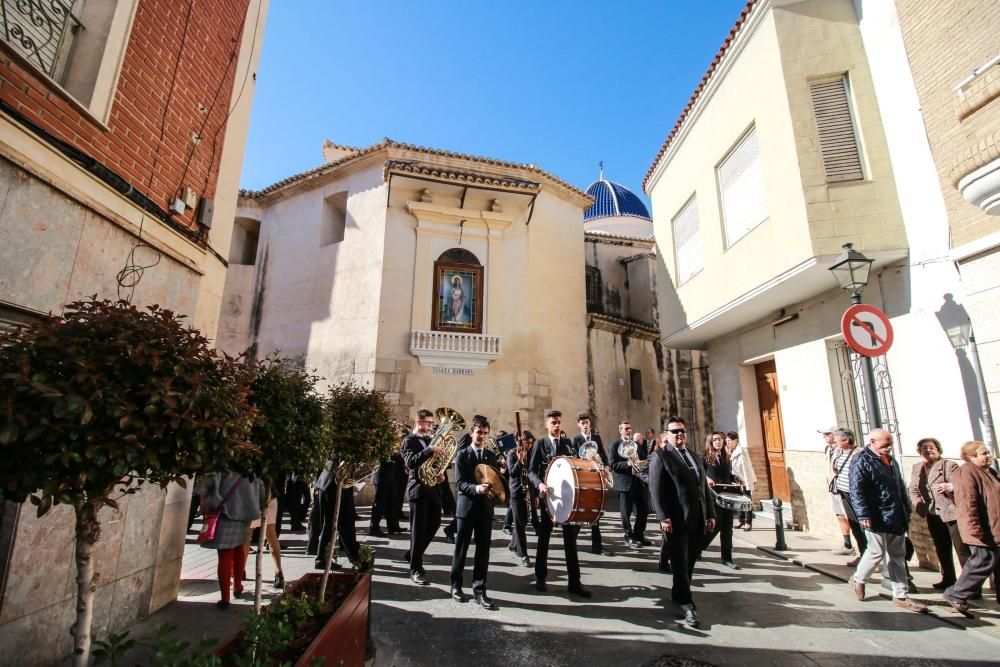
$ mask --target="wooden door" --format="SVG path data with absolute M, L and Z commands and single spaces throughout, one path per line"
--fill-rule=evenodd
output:
M 787 504 L 791 501 L 785 459 L 784 442 L 777 374 L 774 360 L 755 365 L 755 372 L 762 431 L 767 459 L 771 498 L 777 497 Z

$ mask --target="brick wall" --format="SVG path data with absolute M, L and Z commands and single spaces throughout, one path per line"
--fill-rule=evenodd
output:
M 978 82 L 970 92 L 975 109 L 961 99 L 954 88 L 976 68 L 984 64 L 997 54 L 996 26 L 1000 24 L 1000 4 L 992 0 L 895 0 L 907 53 L 922 108 L 926 129 L 938 171 L 951 225 L 953 246 L 960 246 L 1000 229 L 1000 218 L 987 215 L 965 201 L 955 185 L 960 177 L 997 157 L 1000 140 L 1000 87 L 990 86 L 988 81 Z M 996 75 L 988 73 L 984 80 Z
M 184 184 L 194 189 L 201 199 L 213 197 L 226 122 L 234 81 L 236 57 L 249 0 L 215 0 L 203 3 L 172 0 L 144 0 L 138 4 L 106 128 L 68 99 L 68 95 L 18 56 L 0 39 L 0 99 L 37 124 L 108 166 L 164 209 Z M 191 137 L 205 123 L 204 138 L 196 148 Z M 193 211 L 186 212 L 182 223 L 192 225 Z M 199 106 L 212 109 L 206 118 Z M 189 153 L 192 160 L 185 173 Z

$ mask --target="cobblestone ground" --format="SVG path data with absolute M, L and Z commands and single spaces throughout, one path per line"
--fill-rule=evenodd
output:
M 615 511 L 601 521 L 606 546 L 616 553 L 611 557 L 590 554 L 589 531 L 583 531 L 580 542 L 584 585 L 595 594 L 588 601 L 567 596 L 560 530 L 553 535 L 548 593 L 533 591 L 533 570 L 522 566 L 507 549 L 508 537 L 501 532 L 499 513 L 493 535 L 488 589 L 500 609 L 490 613 L 470 602 L 462 604 L 450 600 L 448 575 L 453 547 L 439 534 L 425 558 L 431 586 L 411 584 L 402 554 L 408 546 L 408 533 L 390 538 L 367 538 L 367 508 L 360 508 L 359 538 L 375 548 L 376 566 L 372 598 L 372 633 L 377 649 L 376 666 L 519 665 L 725 665 L 959 665 L 1000 664 L 1000 641 L 990 636 L 1000 624 L 1000 611 L 993 601 L 983 601 L 980 620 L 958 620 L 947 608 L 935 607 L 937 615 L 922 616 L 893 608 L 888 600 L 878 597 L 878 582 L 869 584 L 870 599 L 859 603 L 841 580 L 766 553 L 756 547 L 774 543 L 766 522 L 758 521 L 754 533 L 737 533 L 735 555 L 742 569 L 736 572 L 720 566 L 717 546 L 711 547 L 696 570 L 694 593 L 703 625 L 695 631 L 678 625 L 669 598 L 670 576 L 656 570 L 658 547 L 625 550 Z M 238 601 L 226 612 L 216 610 L 215 553 L 192 544 L 198 525 L 189 536 L 179 600 L 132 629 L 135 637 L 150 635 L 155 622 L 175 623 L 179 638 L 196 639 L 206 632 L 221 639 L 233 635 L 251 601 Z M 289 581 L 312 569 L 313 557 L 304 555 L 305 534 L 282 535 L 284 568 Z M 789 545 L 801 553 L 828 552 L 821 543 L 790 534 Z M 268 555 L 264 562 L 264 580 L 269 583 L 274 569 Z M 471 552 L 466 571 L 466 594 L 470 592 Z M 143 664 L 139 652 L 121 664 Z M 265 598 L 277 594 L 270 585 L 264 585 Z

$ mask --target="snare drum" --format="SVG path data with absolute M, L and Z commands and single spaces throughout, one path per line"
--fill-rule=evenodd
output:
M 715 492 L 712 488 L 710 490 L 716 505 L 721 508 L 735 512 L 747 512 L 752 510 L 752 501 L 749 497 L 742 494 L 730 492 Z
M 601 518 L 605 501 L 606 489 L 600 464 L 594 461 L 558 456 L 551 460 L 545 473 L 545 483 L 548 488 L 546 495 L 546 505 L 549 514 L 555 524 L 594 524 Z

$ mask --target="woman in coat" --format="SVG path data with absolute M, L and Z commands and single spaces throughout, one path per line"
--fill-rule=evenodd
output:
M 713 487 L 719 484 L 736 484 L 736 479 L 733 474 L 728 454 L 724 445 L 725 435 L 720 432 L 713 432 L 707 437 L 705 452 L 703 456 L 704 469 L 709 487 Z M 732 510 L 716 507 L 716 521 L 714 529 L 705 535 L 702 549 L 706 549 L 717 535 L 721 534 L 720 545 L 723 564 L 732 569 L 740 569 L 733 561 L 732 543 L 733 539 L 733 522 L 734 514 Z
M 746 449 L 739 442 L 739 436 L 735 431 L 729 431 L 725 437 L 725 445 L 730 458 L 732 472 L 738 483 L 744 487 L 746 495 L 751 498 L 756 481 L 756 476 Z M 739 513 L 739 523 L 736 527 L 748 531 L 752 530 L 753 510 Z
M 200 545 L 218 551 L 218 566 L 217 571 L 221 597 L 217 604 L 218 609 L 228 609 L 230 602 L 230 579 L 235 597 L 240 598 L 244 590 L 243 584 L 247 554 L 246 546 L 252 521 L 261 517 L 260 508 L 264 501 L 264 488 L 259 479 L 249 480 L 234 472 L 210 473 L 201 478 L 194 492 L 201 497 L 202 506 L 206 512 L 220 512 L 213 539 Z
M 974 597 L 988 577 L 993 576 L 995 592 L 997 583 L 1000 579 L 1000 503 L 1000 478 L 991 466 L 991 455 L 984 442 L 972 441 L 962 445 L 961 456 L 967 462 L 955 472 L 953 482 L 958 526 L 962 541 L 969 547 L 970 553 L 955 584 L 945 590 L 943 597 L 955 610 L 970 618 L 974 617 L 968 606 L 968 600 Z
M 964 566 L 970 552 L 962 541 L 958 529 L 954 500 L 953 476 L 959 467 L 955 462 L 942 458 L 942 446 L 936 438 L 924 438 L 917 442 L 917 451 L 924 460 L 913 465 L 908 491 L 914 511 L 925 520 L 934 545 L 943 578 L 932 587 L 942 591 L 956 582 L 956 574 L 952 552 L 953 548 L 958 552 L 960 565 Z

